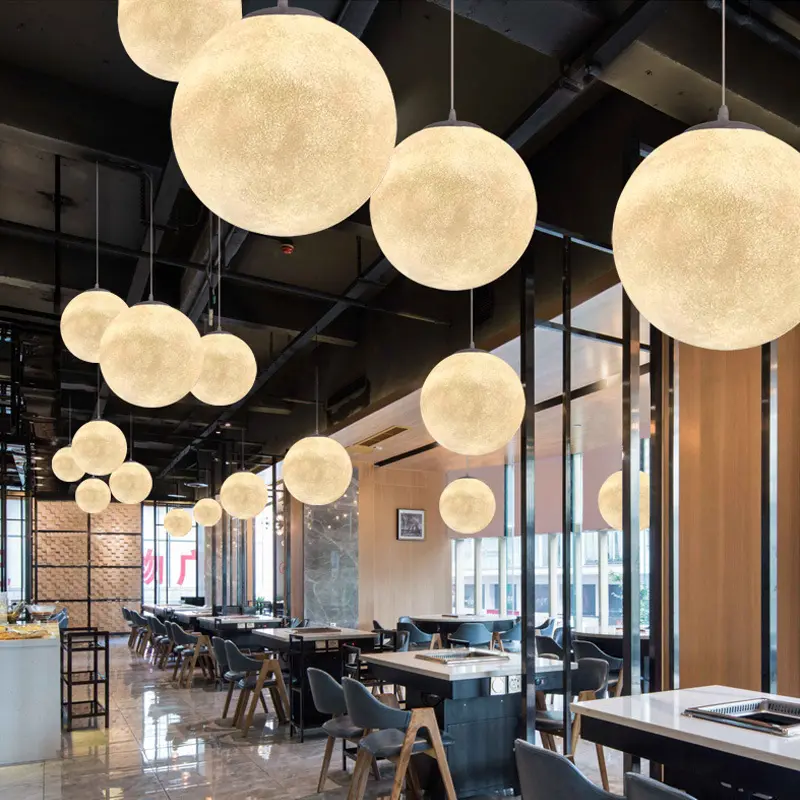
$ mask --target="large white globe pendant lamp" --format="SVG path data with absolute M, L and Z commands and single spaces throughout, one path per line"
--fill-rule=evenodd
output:
M 79 468 L 88 474 L 98 476 L 109 475 L 124 463 L 127 452 L 127 444 L 123 432 L 114 424 L 106 420 L 95 419 L 86 423 L 77 430 L 73 438 L 71 449 L 71 454 Z
M 438 363 L 428 375 L 423 385 L 420 398 L 420 408 L 423 421 L 430 435 L 442 446 L 454 452 L 469 456 L 483 455 L 500 449 L 512 439 L 521 424 L 525 408 L 525 394 L 517 373 L 510 365 L 495 355 L 476 349 L 470 349 L 455 353 Z
M 396 111 L 391 88 L 381 65 L 363 43 L 347 31 L 309 10 L 288 6 L 287 0 L 279 0 L 278 6 L 257 11 L 216 34 L 186 67 L 175 94 L 171 120 L 173 147 L 184 178 L 201 201 L 229 223 L 256 233 L 275 236 L 296 236 L 324 230 L 346 218 L 367 201 L 384 176 L 396 141 Z
M 205 527 L 211 527 L 217 524 L 220 520 L 222 516 L 222 509 L 219 503 L 213 498 L 205 498 L 198 501 L 193 508 L 193 513 L 195 521 L 199 524 Z
M 534 231 L 537 213 L 537 199 L 530 171 L 518 154 L 507 142 L 473 124 L 456 120 L 454 78 L 454 2 L 450 2 L 451 51 L 450 56 L 450 115 L 447 121 L 433 124 L 405 139 L 395 150 L 386 176 L 371 197 L 370 212 L 373 230 L 381 250 L 396 269 L 415 282 L 441 290 L 463 290 L 476 288 L 499 278 L 517 262 L 527 247 Z
M 72 449 L 69 445 L 59 449 L 54 455 L 51 462 L 52 471 L 58 479 L 66 483 L 71 483 L 81 479 L 85 473 L 77 464 L 72 453 Z
M 242 18 L 241 0 L 118 0 L 118 25 L 120 38 L 129 56 L 142 70 L 155 77 L 169 81 L 179 81 L 186 66 L 204 44 L 218 31 Z
M 318 506 L 330 504 L 342 497 L 351 483 L 353 470 L 351 459 L 345 448 L 338 442 L 328 437 L 317 435 L 300 439 L 288 451 L 283 464 L 283 479 L 285 487 L 294 498 L 307 505 Z
M 69 351 L 76 357 L 86 362 L 95 363 L 99 361 L 100 342 L 103 334 L 108 326 L 127 306 L 124 300 L 110 292 L 99 288 L 99 164 L 95 163 L 96 254 L 96 280 L 94 288 L 81 293 L 72 299 L 63 310 L 60 321 L 60 330 L 63 342 Z
M 172 537 L 179 538 L 185 537 L 192 530 L 193 522 L 191 513 L 182 508 L 173 508 L 166 513 L 163 523 L 165 529 Z
M 124 504 L 137 504 L 143 502 L 151 492 L 153 484 L 152 476 L 147 468 L 140 463 L 133 461 L 127 461 L 111 473 L 109 480 L 110 491 L 117 501 Z
M 105 510 L 111 502 L 111 494 L 108 485 L 103 481 L 97 478 L 88 478 L 80 483 L 76 489 L 75 496 L 75 502 L 82 511 L 89 514 L 96 514 Z
M 261 478 L 251 472 L 241 471 L 230 475 L 223 483 L 220 490 L 220 502 L 225 511 L 232 517 L 239 519 L 248 519 L 257 516 L 266 506 L 269 498 L 267 486 Z
M 598 507 L 602 517 L 608 525 L 611 530 L 623 530 L 623 474 L 621 470 L 609 476 L 600 488 L 598 495 Z M 639 513 L 640 531 L 649 528 L 650 520 L 650 479 L 648 474 L 644 472 L 639 472 Z
M 800 155 L 794 148 L 752 125 L 730 121 L 725 103 L 724 52 L 723 48 L 722 106 L 717 121 L 696 126 L 663 144 L 644 159 L 627 182 L 616 207 L 612 232 L 614 256 L 620 279 L 635 306 L 650 323 L 682 343 L 715 350 L 736 350 L 757 346 L 777 338 L 800 322 L 800 184 Z
M 456 480 L 447 485 L 440 496 L 439 507 L 441 517 L 447 526 L 455 532 L 468 535 L 477 533 L 485 529 L 493 520 L 496 510 L 496 502 L 493 492 L 487 484 L 475 478 L 465 477 Z

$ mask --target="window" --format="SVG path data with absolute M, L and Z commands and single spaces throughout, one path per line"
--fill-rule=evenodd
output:
M 21 496 L 10 496 L 6 498 L 5 519 L 7 537 L 6 546 L 6 575 L 9 606 L 13 603 L 23 601 L 26 594 L 26 571 L 25 566 L 27 554 L 27 541 L 25 536 L 28 508 L 25 498 Z

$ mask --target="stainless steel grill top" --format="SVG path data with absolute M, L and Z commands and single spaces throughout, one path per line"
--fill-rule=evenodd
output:
M 684 715 L 779 736 L 788 737 L 800 735 L 800 702 L 779 701 L 767 698 L 755 698 L 746 700 L 689 708 L 684 711 Z
M 494 651 L 474 649 L 454 648 L 444 651 L 437 651 L 417 654 L 416 658 L 446 665 L 453 665 L 476 664 L 506 662 L 510 660 L 508 655 Z

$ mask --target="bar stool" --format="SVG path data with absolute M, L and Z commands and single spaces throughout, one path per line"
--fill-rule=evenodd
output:
M 316 668 L 308 667 L 307 675 L 314 704 L 319 713 L 331 715 L 331 719 L 322 724 L 322 728 L 328 737 L 325 748 L 318 784 L 318 793 L 323 793 L 333 751 L 336 741 L 341 739 L 343 743 L 343 768 L 347 768 L 344 759 L 346 755 L 345 745 L 347 741 L 357 742 L 364 736 L 364 729 L 355 725 L 347 714 L 347 706 L 343 688 L 330 674 Z
M 399 800 L 406 775 L 413 794 L 420 799 L 421 791 L 411 756 L 417 754 L 426 754 L 437 762 L 448 800 L 457 800 L 444 748 L 454 743 L 450 734 L 440 732 L 434 709 L 429 707 L 417 708 L 412 711 L 404 711 L 383 704 L 358 682 L 348 678 L 343 678 L 342 685 L 344 691 L 348 713 L 354 725 L 373 731 L 361 739 L 358 744 L 358 754 L 347 800 L 361 800 L 364 796 L 369 770 L 373 760 L 384 759 L 392 761 L 397 766 L 390 800 Z
M 489 647 L 492 641 L 492 634 L 484 624 L 475 622 L 461 624 L 456 631 L 448 636 L 448 642 L 452 645 L 464 647 Z
M 259 699 L 266 713 L 267 707 L 263 695 L 263 689 L 268 688 L 280 725 L 288 722 L 289 703 L 279 662 L 272 658 L 259 659 L 244 655 L 232 641 L 225 640 L 224 644 L 229 671 L 226 675 L 234 673 L 244 674 L 234 685 L 241 690 L 233 720 L 234 726 L 242 725 L 242 737 L 246 737 L 253 720 Z M 247 711 L 247 701 L 251 693 L 253 696 L 249 711 Z

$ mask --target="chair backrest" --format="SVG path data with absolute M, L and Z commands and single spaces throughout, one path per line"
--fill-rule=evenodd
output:
M 153 634 L 157 634 L 156 624 L 158 621 L 155 616 L 150 616 L 146 618 L 146 624 L 149 629 Z
M 185 630 L 175 623 L 174 622 L 172 627 L 175 643 L 179 645 L 195 645 L 197 642 L 197 637 L 189 634 Z
M 429 643 L 432 639 L 432 634 L 425 633 L 420 629 L 407 617 L 401 617 L 397 626 L 398 631 L 405 631 L 409 633 L 409 640 L 411 644 L 418 644 Z
M 588 658 L 577 661 L 577 668 L 573 673 L 571 684 L 573 694 L 577 696 L 580 692 L 593 691 L 599 699 L 607 695 L 608 673 L 608 663 L 602 659 Z
M 342 644 L 341 648 L 342 662 L 342 674 L 358 680 L 361 668 L 361 649 L 354 645 Z
M 511 628 L 504 632 L 501 636 L 502 641 L 506 642 L 517 641 L 521 641 L 522 637 L 522 625 L 521 620 L 517 619 L 514 623 Z
M 130 611 L 125 607 L 121 607 L 121 611 L 123 618 L 126 622 L 131 620 L 130 613 Z
M 220 637 L 212 637 L 212 646 L 216 662 L 220 675 L 224 674 L 228 669 L 228 662 L 225 644 L 225 640 Z
M 347 706 L 343 688 L 331 675 L 317 668 L 310 667 L 306 670 L 311 692 L 316 709 L 322 714 L 329 714 L 335 716 L 347 714 Z
M 167 629 L 165 624 L 158 619 L 154 617 L 152 625 L 153 632 L 160 636 L 168 635 Z
M 617 796 L 604 791 L 595 785 L 579 771 L 577 767 L 561 755 L 518 739 L 515 744 L 515 755 L 523 800 L 616 800 Z
M 448 637 L 451 640 L 466 643 L 471 646 L 476 647 L 489 645 L 493 636 L 485 624 L 474 622 L 469 622 L 460 624 L 457 630 Z
M 377 621 L 377 620 L 373 619 L 373 630 L 376 631 L 382 631 L 386 629 Z
M 543 631 L 548 629 L 555 620 L 551 617 L 547 617 L 540 625 L 534 627 L 537 630 Z
M 695 800 L 691 796 L 684 792 L 639 774 L 627 773 L 625 777 L 625 797 L 629 800 Z
M 345 676 L 342 681 L 348 714 L 354 725 L 360 728 L 378 730 L 395 729 L 406 730 L 411 718 L 411 712 L 398 709 L 386 705 L 372 695 L 370 691 L 360 683 Z
M 540 655 L 553 655 L 560 659 L 563 659 L 563 650 L 559 644 L 555 642 L 555 640 L 546 636 L 537 636 L 535 640 L 537 652 Z
M 395 652 L 407 652 L 409 649 L 410 636 L 408 631 L 402 630 L 395 631 Z
M 555 641 L 558 646 L 563 648 L 563 626 L 554 630 L 551 638 Z
M 609 671 L 619 671 L 623 665 L 623 660 L 610 656 L 603 651 L 593 642 L 576 639 L 573 642 L 573 650 L 575 658 L 579 660 L 588 658 L 604 660 L 609 666 Z
M 242 653 L 233 641 L 225 640 L 224 644 L 227 658 L 228 665 L 230 670 L 236 672 L 258 672 L 261 668 L 263 662 L 259 660 L 250 658 Z

